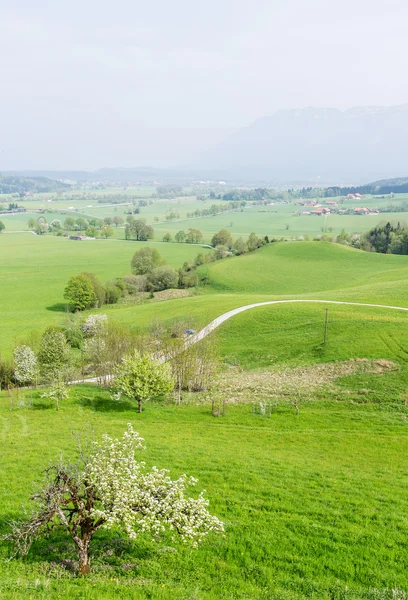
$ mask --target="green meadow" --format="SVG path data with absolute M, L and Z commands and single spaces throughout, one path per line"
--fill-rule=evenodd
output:
M 36 542 L 27 558 L 6 562 L 10 551 L 5 544 L 0 547 L 0 596 L 11 600 L 56 598 L 91 599 L 129 598 L 134 599 L 392 600 L 406 600 L 408 587 L 408 458 L 408 409 L 404 403 L 408 388 L 408 311 L 306 302 L 263 306 L 241 313 L 221 325 L 209 338 L 218 351 L 222 367 L 209 392 L 185 396 L 179 407 L 170 400 L 147 404 L 141 416 L 130 402 L 113 400 L 108 390 L 83 385 L 71 388 L 70 397 L 58 412 L 36 391 L 21 390 L 18 397 L 0 393 L 0 427 L 2 459 L 0 494 L 1 532 L 7 531 L 7 520 L 18 517 L 43 468 L 62 453 L 73 459 L 72 431 L 90 427 L 97 434 L 120 435 L 130 421 L 145 439 L 147 448 L 142 457 L 149 464 L 169 468 L 173 477 L 185 473 L 199 477 L 199 490 L 206 489 L 211 511 L 226 523 L 226 537 L 208 539 L 197 551 L 167 537 L 157 544 L 144 534 L 133 543 L 116 531 L 98 532 L 93 542 L 93 571 L 88 578 L 78 578 L 60 561 L 75 560 L 74 548 L 65 536 L 54 532 L 48 539 Z M 232 308 L 258 302 L 283 299 L 326 300 L 407 306 L 408 286 L 408 257 L 370 253 L 324 242 L 278 242 L 247 255 L 226 259 L 199 268 L 209 283 L 192 296 L 143 305 L 103 307 L 110 319 L 141 331 L 155 320 L 182 318 L 197 329 Z M 128 273 L 130 260 L 139 243 L 119 240 L 75 242 L 57 236 L 0 235 L 0 269 L 1 351 L 9 354 L 15 342 L 33 330 L 64 322 L 63 288 L 70 275 L 85 270 L 94 272 L 103 280 Z M 204 250 L 195 245 L 152 243 L 174 267 Z M 281 385 L 295 381 L 306 398 L 297 415 Z M 252 414 L 251 401 L 259 398 L 276 405 L 270 417 Z M 210 403 L 213 396 L 226 399 L 226 416 L 213 418 Z M 326 308 L 328 312 L 327 338 L 324 344 Z M 332 369 L 330 378 L 324 377 L 326 367 Z
M 408 212 L 393 212 L 364 216 L 331 214 L 324 217 L 302 214 L 310 208 L 300 206 L 294 199 L 289 203 L 275 202 L 268 206 L 248 205 L 243 209 L 208 217 L 192 218 L 187 215 L 197 210 L 209 209 L 213 204 L 222 205 L 224 201 L 217 199 L 197 200 L 195 196 L 183 196 L 178 198 L 160 199 L 152 197 L 156 188 L 146 186 L 128 189 L 114 188 L 103 190 L 76 190 L 55 194 L 38 194 L 18 202 L 30 211 L 42 208 L 48 211 L 44 216 L 49 222 L 55 218 L 64 220 L 66 215 L 103 218 L 117 216 L 125 217 L 128 209 L 124 204 L 142 199 L 149 203 L 146 207 L 141 207 L 139 216 L 154 226 L 157 240 L 161 240 L 164 234 L 168 232 L 173 235 L 181 229 L 196 228 L 202 230 L 206 243 L 210 242 L 213 234 L 221 228 L 227 228 L 234 237 L 246 237 L 253 231 L 260 235 L 291 238 L 306 235 L 312 237 L 325 233 L 333 235 L 339 234 L 343 229 L 349 233 L 361 233 L 380 223 L 387 221 L 406 223 L 408 219 Z M 361 205 L 374 209 L 391 205 L 398 207 L 403 202 L 407 202 L 408 194 L 398 194 L 393 197 L 375 197 L 368 195 L 359 200 L 337 199 L 341 208 L 351 209 Z M 22 215 L 2 216 L 8 232 L 27 229 L 27 222 L 31 214 Z M 106 204 L 98 202 L 101 197 L 110 194 L 120 197 L 120 204 Z M 177 220 L 165 221 L 168 212 L 176 212 L 179 216 Z M 115 229 L 115 237 L 124 238 L 124 228 Z M 315 200 L 323 203 L 331 198 Z
M 32 331 L 42 331 L 47 325 L 61 323 L 64 318 L 65 304 L 63 293 L 66 283 L 70 277 L 83 271 L 91 271 L 104 281 L 130 273 L 130 261 L 135 251 L 146 243 L 120 240 L 107 240 L 75 241 L 60 237 L 50 236 L 37 236 L 28 234 L 0 235 L 0 312 L 2 316 L 1 337 L 1 352 L 9 352 L 14 345 Z M 186 244 L 149 243 L 150 247 L 155 247 L 170 264 L 178 268 L 185 261 L 194 258 L 199 251 L 206 253 L 208 249 Z

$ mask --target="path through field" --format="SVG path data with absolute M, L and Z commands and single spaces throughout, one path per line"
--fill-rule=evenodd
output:
M 313 303 L 339 305 L 344 305 L 377 308 L 390 310 L 408 311 L 408 307 L 401 307 L 386 305 L 342 301 L 320 300 L 297 299 L 291 300 L 280 300 L 268 301 L 246 305 L 231 310 L 219 316 L 198 332 L 186 340 L 185 347 L 188 347 L 197 343 L 206 337 L 223 323 L 239 313 L 256 308 L 270 305 L 294 303 Z M 99 379 L 95 377 L 71 382 L 71 384 L 88 383 L 97 383 Z M 159 358 L 160 363 L 164 362 L 170 358 L 166 355 Z M 109 381 L 113 375 L 108 375 L 103 378 Z

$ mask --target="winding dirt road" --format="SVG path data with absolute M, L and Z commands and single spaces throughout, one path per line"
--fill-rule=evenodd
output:
M 186 348 L 197 343 L 206 337 L 223 323 L 236 315 L 251 309 L 259 307 L 282 304 L 312 303 L 322 304 L 341 305 L 376 308 L 389 310 L 408 311 L 408 307 L 402 307 L 387 305 L 364 303 L 342 301 L 320 300 L 296 299 L 291 300 L 278 300 L 256 303 L 242 306 L 231 310 L 219 316 L 198 332 L 186 340 Z M 97 383 L 98 378 L 90 378 L 71 382 L 69 384 L 86 383 Z M 162 356 L 159 360 L 161 363 L 167 360 L 169 356 Z M 111 376 L 109 375 L 104 380 L 110 380 Z

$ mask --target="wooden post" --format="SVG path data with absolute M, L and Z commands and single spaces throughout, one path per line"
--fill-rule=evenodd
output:
M 328 308 L 326 308 L 325 328 L 324 333 L 324 344 L 325 346 L 327 341 L 328 327 Z

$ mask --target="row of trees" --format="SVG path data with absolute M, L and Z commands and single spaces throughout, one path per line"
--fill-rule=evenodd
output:
M 39 235 L 43 235 L 49 232 L 62 236 L 66 232 L 83 232 L 89 237 L 98 238 L 96 237 L 109 238 L 113 236 L 114 231 L 110 225 L 114 223 L 117 227 L 125 221 L 120 217 L 108 217 L 103 220 L 94 218 L 90 219 L 86 219 L 82 217 L 75 219 L 72 217 L 67 217 L 63 222 L 59 219 L 53 219 L 49 224 L 44 216 L 40 216 L 37 220 L 32 217 L 28 221 L 28 228 Z

